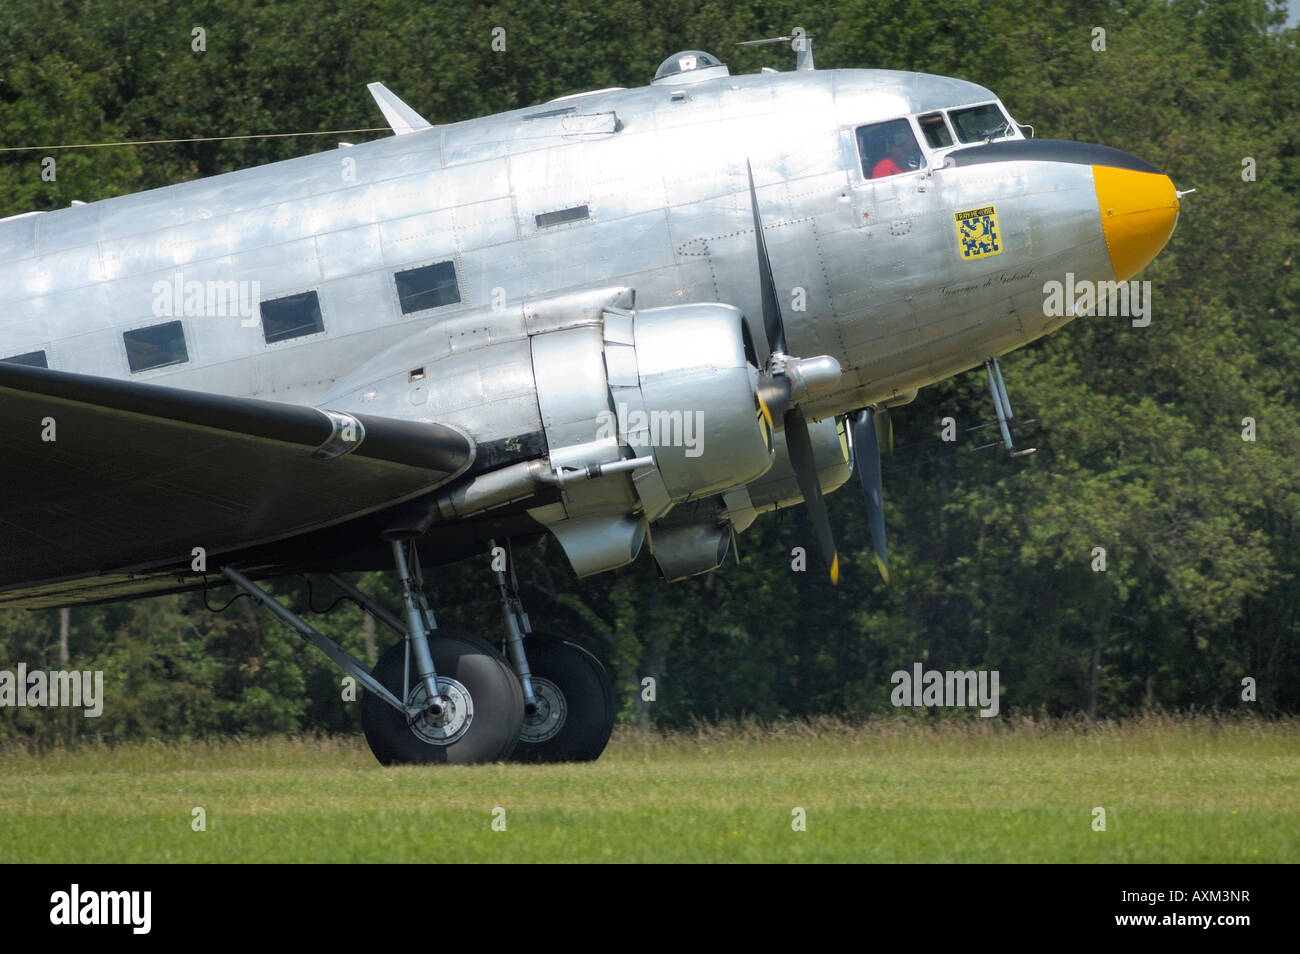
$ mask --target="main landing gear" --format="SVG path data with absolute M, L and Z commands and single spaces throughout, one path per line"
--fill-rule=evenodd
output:
M 408 763 L 444 763 L 459 764 L 498 761 L 508 758 L 517 745 L 525 710 L 518 680 L 492 647 L 468 633 L 438 630 L 428 642 L 437 676 L 438 694 L 433 703 L 422 680 L 414 681 L 405 694 L 407 709 L 397 710 L 376 694 L 367 692 L 362 699 L 361 712 L 364 734 L 375 757 L 385 765 Z M 374 676 L 392 692 L 408 684 L 409 665 L 408 642 L 396 644 L 383 654 L 374 670 Z
M 558 638 L 533 633 L 520 599 L 513 564 L 496 571 L 505 619 L 505 655 L 483 639 L 469 633 L 438 628 L 425 595 L 417 551 L 411 541 L 393 541 L 393 557 L 402 587 L 404 620 L 336 574 L 329 579 L 351 599 L 402 638 L 382 655 L 372 670 L 231 566 L 223 568 L 224 576 L 323 651 L 366 689 L 360 707 L 364 734 L 373 753 L 382 764 L 427 763 L 465 764 L 506 760 L 545 762 L 593 760 L 601 754 L 611 734 L 615 713 L 612 686 L 604 667 L 585 649 Z
M 525 713 L 519 742 L 513 753 L 516 761 L 547 762 L 595 760 L 603 751 L 611 734 L 616 714 L 611 680 L 601 663 L 582 647 L 557 637 L 534 633 L 520 598 L 513 559 L 508 559 L 508 567 L 495 569 L 505 620 L 505 649 L 522 683 L 525 699 Z

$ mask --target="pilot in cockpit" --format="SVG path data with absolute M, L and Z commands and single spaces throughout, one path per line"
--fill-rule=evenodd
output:
M 909 125 L 903 119 L 881 125 L 876 131 L 877 143 L 878 148 L 871 153 L 877 157 L 871 171 L 871 178 L 875 179 L 917 170 L 925 164 Z

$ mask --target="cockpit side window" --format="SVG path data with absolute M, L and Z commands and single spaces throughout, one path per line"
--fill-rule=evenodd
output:
M 897 119 L 858 127 L 856 132 L 864 178 L 875 179 L 923 169 L 926 163 L 910 124 L 907 119 Z
M 918 116 L 918 123 L 929 147 L 933 149 L 944 148 L 953 144 L 953 140 L 941 111 Z
M 964 143 L 970 143 L 1003 138 L 1009 135 L 1010 122 L 995 103 L 966 108 L 950 110 L 949 117 L 960 141 Z

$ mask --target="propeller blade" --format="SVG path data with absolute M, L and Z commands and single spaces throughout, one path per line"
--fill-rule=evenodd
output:
M 879 447 L 883 447 L 887 453 L 893 453 L 894 445 L 892 419 L 887 408 L 882 408 L 872 415 L 875 433 Z
M 747 159 L 747 170 L 756 238 L 761 289 L 763 323 L 770 352 L 786 353 L 786 337 L 773 274 L 765 242 L 751 167 Z
M 878 433 L 879 420 L 883 413 L 877 415 L 865 410 L 858 413 L 853 426 L 854 449 L 867 508 L 873 550 L 878 568 L 885 583 L 889 583 L 884 520 L 882 474 Z
M 830 569 L 830 581 L 837 585 L 839 575 L 838 556 L 822 493 L 806 420 L 798 409 L 791 409 L 785 416 L 784 429 L 787 449 L 791 465 L 813 522 L 823 556 Z

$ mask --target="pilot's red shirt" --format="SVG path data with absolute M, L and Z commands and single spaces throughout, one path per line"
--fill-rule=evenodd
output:
M 876 163 L 872 170 L 871 179 L 879 178 L 902 173 L 902 169 L 898 165 L 891 156 L 886 156 Z

